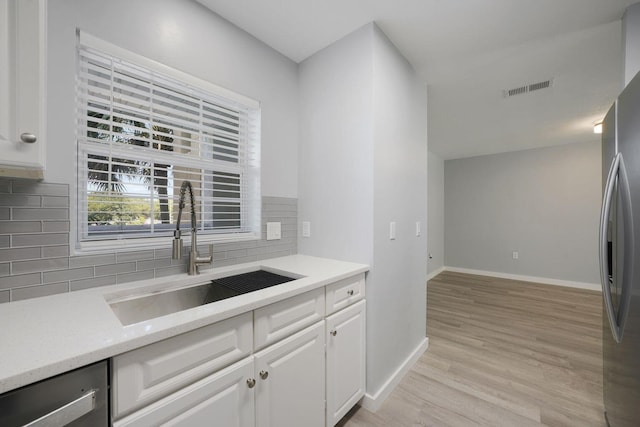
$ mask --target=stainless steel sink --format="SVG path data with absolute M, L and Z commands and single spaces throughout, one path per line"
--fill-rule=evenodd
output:
M 206 283 L 182 288 L 129 297 L 118 301 L 110 302 L 110 307 L 123 325 L 125 326 L 192 308 L 222 300 L 294 280 L 296 279 L 262 270 L 216 279 Z
M 203 305 L 235 296 L 239 294 L 222 286 L 211 283 L 207 283 L 186 288 L 147 295 L 112 303 L 110 305 L 116 315 L 123 325 L 128 325 Z

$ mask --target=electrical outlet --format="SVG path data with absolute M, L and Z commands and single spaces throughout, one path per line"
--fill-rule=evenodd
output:
M 267 240 L 277 240 L 281 239 L 281 223 L 279 222 L 267 222 Z
M 512 256 L 514 260 L 520 259 L 519 258 L 519 253 L 517 251 L 513 251 Z

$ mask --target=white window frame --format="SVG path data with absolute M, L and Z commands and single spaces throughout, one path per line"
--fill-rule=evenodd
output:
M 77 30 L 78 50 L 82 46 L 92 49 L 151 71 L 167 78 L 176 80 L 201 92 L 205 92 L 250 110 L 252 132 L 246 147 L 250 152 L 244 166 L 241 203 L 243 231 L 235 231 L 227 233 L 199 231 L 198 236 L 200 243 L 215 242 L 228 242 L 261 239 L 260 150 L 260 103 L 257 101 L 127 50 L 95 37 L 83 31 Z M 82 123 L 87 121 L 86 111 L 80 103 L 80 97 L 77 102 L 77 165 L 76 169 L 77 221 L 76 253 L 124 249 L 169 247 L 172 237 L 164 236 L 151 236 L 130 238 L 116 235 L 111 238 L 90 238 L 87 229 L 87 175 L 88 169 L 87 153 L 96 154 L 111 155 L 109 151 L 112 144 L 98 144 L 84 141 L 86 132 Z M 182 219 L 181 228 L 187 244 L 189 240 L 188 225 Z M 131 158 L 140 156 L 133 146 Z M 187 196 L 185 212 L 190 209 Z M 197 213 L 202 212 L 202 206 L 196 206 Z M 202 164 L 202 160 L 198 159 L 199 167 L 206 169 Z M 123 154 L 115 152 L 113 158 Z M 218 164 L 216 170 L 223 173 Z M 170 156 L 169 152 L 163 156 Z M 196 204 L 202 203 L 199 199 Z

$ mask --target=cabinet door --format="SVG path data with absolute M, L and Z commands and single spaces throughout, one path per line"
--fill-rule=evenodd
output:
M 0 3 L 0 151 L 2 155 L 0 161 L 0 174 L 28 178 L 42 178 L 42 170 L 44 166 L 44 129 L 45 75 L 46 0 L 5 0 Z M 35 141 L 26 136 L 21 139 L 21 134 L 32 134 Z
M 256 426 L 261 427 L 322 427 L 325 422 L 324 320 L 255 354 L 256 404 Z
M 114 423 L 114 427 L 133 426 L 180 426 L 187 427 L 213 425 L 217 426 L 250 427 L 255 426 L 254 411 L 254 389 L 252 383 L 250 388 L 246 380 L 253 380 L 253 374 L 254 368 L 253 359 L 249 357 L 227 368 L 201 380 Z
M 365 299 L 353 305 L 348 307 L 326 319 L 327 340 L 326 358 L 327 368 L 327 426 L 333 427 L 365 394 L 365 339 L 366 334 L 365 315 Z

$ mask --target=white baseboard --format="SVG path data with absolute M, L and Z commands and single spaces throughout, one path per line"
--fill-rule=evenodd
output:
M 371 412 L 375 412 L 381 407 L 383 403 L 406 374 L 428 348 L 429 344 L 429 338 L 425 337 L 415 349 L 410 354 L 405 360 L 375 394 L 366 393 L 360 403 L 361 406 Z
M 593 283 L 579 282 L 570 281 L 532 276 L 528 276 L 479 270 L 454 267 L 444 267 L 444 270 L 454 272 L 469 274 L 495 277 L 521 281 L 523 281 L 560 286 L 562 286 L 597 291 L 601 291 L 601 285 Z
M 427 282 L 428 281 L 432 279 L 444 271 L 445 271 L 445 267 L 441 267 L 436 270 L 428 274 L 427 278 Z

